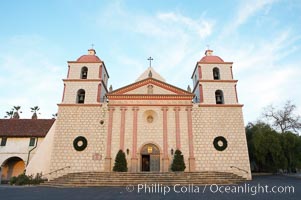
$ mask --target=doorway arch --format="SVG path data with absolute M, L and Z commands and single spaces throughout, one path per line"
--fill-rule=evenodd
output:
M 140 152 L 141 158 L 141 171 L 144 172 L 159 172 L 160 170 L 160 150 L 157 145 L 149 143 L 147 144 L 146 144 L 142 147 Z
M 1 173 L 1 177 L 2 181 L 6 181 L 10 180 L 11 177 L 20 175 L 20 174 L 24 173 L 25 169 L 25 163 L 20 157 L 14 156 L 16 157 L 11 157 L 7 159 L 2 163 L 1 168 L 2 168 Z

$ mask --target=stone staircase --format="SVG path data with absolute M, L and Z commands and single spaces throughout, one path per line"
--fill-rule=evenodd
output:
M 195 185 L 216 184 L 237 184 L 246 181 L 244 178 L 235 174 L 226 172 L 221 172 L 205 171 L 203 172 L 176 172 L 178 173 L 170 172 L 166 173 L 154 172 L 134 173 L 122 172 L 90 172 L 70 173 L 65 175 L 49 181 L 42 184 L 43 186 L 64 187 L 86 187 L 109 186 L 124 186 L 128 185 L 149 184 L 147 185 L 155 184 L 159 184 L 171 186 L 176 184 L 187 185 L 191 184 Z

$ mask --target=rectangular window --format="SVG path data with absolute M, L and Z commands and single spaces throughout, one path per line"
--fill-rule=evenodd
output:
M 1 139 L 1 143 L 0 146 L 6 146 L 7 138 L 6 137 L 2 137 Z
M 30 138 L 29 146 L 34 146 L 35 144 L 36 138 Z

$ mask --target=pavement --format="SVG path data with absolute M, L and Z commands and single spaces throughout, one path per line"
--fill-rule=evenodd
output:
M 193 185 L 185 186 L 180 185 L 168 186 L 163 186 L 159 183 L 155 183 L 150 185 L 145 185 L 142 183 L 138 185 L 129 185 L 126 187 L 100 187 L 78 188 L 60 188 L 37 186 L 18 186 L 0 185 L 0 200 L 71 200 L 98 200 L 115 199 L 113 200 L 124 199 L 128 200 L 135 199 L 150 199 L 154 200 L 159 199 L 173 200 L 182 199 L 190 199 L 194 200 L 198 199 L 215 200 L 219 199 L 232 200 L 238 199 L 249 200 L 271 199 L 276 200 L 301 200 L 301 182 L 300 178 L 287 176 L 278 176 L 254 176 L 252 181 L 250 181 L 236 185 L 215 185 L 197 186 Z

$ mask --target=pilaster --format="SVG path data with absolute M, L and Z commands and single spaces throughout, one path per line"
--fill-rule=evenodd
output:
M 168 172 L 169 170 L 169 165 L 168 148 L 168 137 L 167 120 L 167 115 L 168 107 L 162 107 L 163 115 L 163 172 Z
M 187 117 L 188 135 L 189 151 L 189 159 L 188 157 L 189 163 L 189 171 L 191 172 L 195 171 L 195 163 L 194 152 L 193 141 L 192 124 L 192 109 L 191 107 L 187 107 L 186 109 L 187 113 Z
M 113 118 L 113 113 L 115 109 L 114 107 L 109 107 L 108 111 L 109 111 L 108 129 L 107 140 L 107 146 L 105 162 L 105 171 L 111 171 L 111 150 L 112 138 L 112 134 Z
M 125 130 L 125 113 L 127 109 L 126 107 L 121 107 L 120 109 L 121 113 L 121 117 L 120 132 L 120 148 L 123 152 L 124 150 L 124 146 Z
M 179 115 L 180 107 L 176 107 L 174 108 L 175 114 L 175 123 L 176 127 L 175 125 L 176 130 L 175 128 L 176 136 L 175 136 L 176 138 L 176 149 L 179 149 L 180 151 L 181 147 L 180 134 L 180 119 Z

